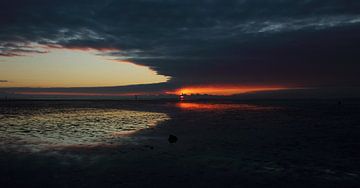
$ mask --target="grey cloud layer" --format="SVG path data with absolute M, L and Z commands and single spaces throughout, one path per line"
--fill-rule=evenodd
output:
M 97 49 L 116 48 L 120 51 L 102 53 L 115 56 L 120 60 L 129 60 L 137 64 L 148 66 L 161 74 L 172 77 L 169 85 L 225 84 L 260 85 L 276 85 L 309 87 L 314 86 L 359 86 L 360 55 L 359 51 L 360 35 L 360 2 L 355 0 L 306 0 L 300 1 L 270 0 L 203 0 L 199 1 L 187 0 L 177 1 L 147 0 L 97 1 L 42 0 L 12 1 L 5 0 L 0 3 L 0 55 L 18 55 L 24 53 L 45 53 L 41 50 L 29 48 L 33 43 L 45 45 L 60 45 L 64 47 L 93 48 Z

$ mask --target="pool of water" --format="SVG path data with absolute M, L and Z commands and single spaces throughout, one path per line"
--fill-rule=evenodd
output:
M 137 131 L 155 126 L 159 123 L 169 119 L 168 115 L 163 113 L 136 111 L 117 109 L 76 108 L 59 109 L 49 108 L 34 111 L 26 110 L 17 111 L 16 113 L 0 114 L 0 149 L 5 150 L 14 149 L 12 150 L 39 151 L 53 147 L 77 145 L 92 145 L 108 143 L 113 143 L 115 139 L 127 136 Z

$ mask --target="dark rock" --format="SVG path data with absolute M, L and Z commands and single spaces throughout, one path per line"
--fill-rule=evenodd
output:
M 168 141 L 170 142 L 168 143 L 173 143 L 177 142 L 178 138 L 177 137 L 173 135 L 169 135 Z
M 148 148 L 152 150 L 154 149 L 154 147 L 150 145 L 145 145 L 144 147 Z

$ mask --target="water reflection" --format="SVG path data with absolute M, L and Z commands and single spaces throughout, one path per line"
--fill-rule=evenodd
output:
M 275 108 L 276 107 L 265 106 L 261 106 L 249 104 L 238 104 L 218 103 L 210 103 L 192 102 L 180 102 L 176 104 L 177 107 L 184 110 L 204 111 L 215 110 L 227 110 L 231 109 L 244 110 L 271 110 Z
M 98 109 L 85 108 L 81 109 L 43 109 L 29 114 L 28 111 L 11 115 L 0 114 L 0 149 L 29 149 L 33 151 L 39 151 L 50 147 L 79 145 L 90 145 L 103 144 L 109 142 L 115 137 L 122 137 L 133 133 L 139 130 L 148 128 L 156 125 L 161 122 L 169 119 L 168 115 L 162 113 L 134 111 L 114 109 Z

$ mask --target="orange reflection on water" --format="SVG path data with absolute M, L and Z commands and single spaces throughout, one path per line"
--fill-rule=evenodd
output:
M 237 104 L 217 103 L 208 103 L 190 102 L 180 102 L 176 104 L 176 106 L 184 110 L 226 110 L 230 109 L 247 110 L 271 110 L 276 108 L 274 107 L 253 105 L 251 104 Z

